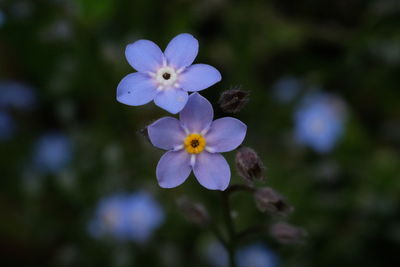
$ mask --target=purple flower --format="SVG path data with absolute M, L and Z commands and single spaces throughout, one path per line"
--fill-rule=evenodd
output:
M 316 93 L 306 97 L 300 106 L 296 111 L 294 115 L 295 125 L 295 135 L 297 140 L 301 143 L 307 145 L 319 153 L 326 153 L 333 149 L 339 139 L 343 134 L 344 130 L 345 116 L 346 115 L 343 101 L 336 96 L 324 93 Z
M 199 91 L 208 88 L 221 80 L 221 76 L 218 70 L 209 65 L 203 64 L 192 64 L 198 52 L 198 41 L 190 34 L 185 33 L 178 35 L 172 39 L 163 53 L 159 47 L 151 41 L 147 40 L 139 40 L 127 46 L 125 53 L 127 59 L 130 65 L 139 72 L 129 74 L 123 78 L 119 84 L 117 90 L 117 100 L 122 103 L 132 106 L 137 106 L 142 105 L 154 100 L 155 104 L 171 113 L 175 114 L 181 111 L 184 107 L 188 99 L 188 92 Z
M 166 188 L 173 188 L 183 183 L 193 170 L 194 174 L 201 185 L 212 190 L 225 190 L 229 184 L 230 178 L 230 169 L 228 164 L 220 152 L 227 152 L 233 150 L 239 146 L 245 138 L 247 127 L 244 123 L 234 118 L 228 117 L 221 118 L 213 121 L 213 108 L 209 101 L 197 93 L 193 93 L 188 99 L 188 103 L 180 113 L 180 120 L 170 117 L 164 117 L 155 122 L 148 127 L 149 138 L 154 146 L 169 151 L 162 156 L 157 166 L 156 172 L 158 181 L 161 187 Z
M 127 195 L 125 194 L 118 194 L 103 198 L 98 205 L 95 216 L 89 224 L 89 231 L 92 236 L 96 238 L 99 238 L 103 236 L 111 236 L 121 241 L 130 240 L 140 243 L 144 242 L 150 239 L 153 233 L 164 221 L 164 213 L 158 202 L 149 194 L 145 192 L 138 192 Z

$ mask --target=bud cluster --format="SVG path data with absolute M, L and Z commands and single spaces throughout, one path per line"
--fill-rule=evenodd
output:
M 220 107 L 223 112 L 228 113 L 236 113 L 238 112 L 248 103 L 249 99 L 249 93 L 246 91 L 244 91 L 239 88 L 232 88 L 234 89 L 227 90 L 222 93 L 218 102 Z
M 179 209 L 183 214 L 186 220 L 190 222 L 200 226 L 204 226 L 208 225 L 210 221 L 210 217 L 208 212 L 204 205 L 192 201 L 186 197 L 181 198 L 177 200 L 177 205 Z

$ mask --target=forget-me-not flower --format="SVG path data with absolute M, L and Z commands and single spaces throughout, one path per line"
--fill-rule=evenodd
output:
M 219 71 L 210 65 L 202 64 L 192 64 L 198 52 L 198 41 L 190 34 L 184 33 L 178 35 L 172 39 L 163 53 L 159 47 L 151 41 L 147 40 L 139 40 L 127 46 L 125 53 L 127 59 L 130 65 L 139 72 L 129 74 L 119 82 L 117 90 L 117 100 L 122 103 L 133 106 L 142 105 L 154 100 L 155 104 L 173 114 L 180 112 L 184 107 L 188 99 L 188 92 L 199 91 L 207 88 L 220 81 L 221 77 Z
M 236 262 L 238 267 L 278 267 L 278 259 L 275 253 L 271 251 L 265 246 L 261 244 L 253 244 L 246 247 L 240 249 L 236 252 L 235 257 Z
M 180 112 L 180 120 L 170 117 L 165 117 L 158 120 L 148 127 L 149 138 L 154 146 L 169 151 L 162 156 L 157 166 L 156 172 L 158 181 L 161 187 L 166 188 L 176 187 L 184 182 L 193 170 L 194 174 L 201 185 L 209 189 L 218 190 L 225 190 L 229 184 L 230 178 L 230 169 L 228 164 L 224 158 L 220 153 L 230 151 L 235 149 L 241 144 L 244 139 L 246 134 L 247 126 L 237 119 L 229 117 L 221 118 L 213 121 L 213 109 L 211 103 L 206 99 L 196 92 L 189 96 L 188 102 L 184 109 Z
M 295 135 L 297 140 L 301 143 L 309 146 L 316 151 L 320 153 L 325 153 L 330 151 L 335 145 L 344 132 L 345 116 L 344 104 L 342 100 L 333 95 L 324 93 L 318 93 L 307 96 L 296 111 L 294 115 L 295 125 Z
M 71 162 L 73 152 L 72 143 L 68 136 L 61 133 L 51 132 L 46 134 L 39 138 L 35 146 L 33 157 L 33 163 L 35 168 L 41 172 L 46 173 L 56 173 L 60 171 L 66 167 Z
M 96 238 L 104 236 L 110 236 L 118 240 L 126 241 L 131 240 L 140 243 L 144 242 L 150 239 L 154 231 L 161 226 L 164 221 L 164 211 L 156 200 L 149 194 L 145 192 L 138 192 L 130 194 L 118 194 L 106 197 L 99 202 L 94 218 L 89 225 L 89 230 L 92 236 Z

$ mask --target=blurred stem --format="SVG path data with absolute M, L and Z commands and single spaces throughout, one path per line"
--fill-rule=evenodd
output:
M 254 193 L 255 189 L 251 186 L 244 184 L 236 184 L 229 186 L 225 192 L 227 193 L 231 193 L 239 191 L 243 191 L 251 193 Z
M 226 246 L 227 251 L 228 251 L 230 267 L 236 267 L 235 261 L 234 259 L 236 242 L 235 237 L 235 232 L 234 225 L 231 214 L 231 210 L 229 198 L 229 192 L 227 191 L 223 191 L 222 193 L 221 191 L 222 198 L 223 210 L 224 214 L 224 218 L 227 229 L 228 234 L 228 238 Z

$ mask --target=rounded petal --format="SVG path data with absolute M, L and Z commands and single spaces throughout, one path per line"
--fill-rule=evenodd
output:
M 206 129 L 211 125 L 213 117 L 213 109 L 211 104 L 208 100 L 197 93 L 194 93 L 189 96 L 188 102 L 184 109 L 180 112 L 180 120 L 183 126 L 193 133 L 194 132 L 200 133 L 202 131 Z
M 230 117 L 225 117 L 220 119 L 215 120 L 211 125 L 210 129 L 207 133 L 205 137 L 206 138 L 207 146 L 211 152 L 227 152 L 236 149 L 243 141 L 246 135 L 247 127 L 244 123 L 237 119 Z
M 155 146 L 162 149 L 168 150 L 172 150 L 177 146 L 182 145 L 185 137 L 185 133 L 180 124 L 179 120 L 171 117 L 165 117 L 160 119 L 148 126 L 148 132 L 151 143 Z
M 124 77 L 119 84 L 117 88 L 117 100 L 122 103 L 127 105 L 136 106 L 145 104 L 153 100 L 157 93 L 156 87 L 151 79 L 148 75 L 141 73 L 135 72 L 137 73 L 132 73 Z
M 140 72 L 145 72 L 154 71 L 158 66 L 162 65 L 163 59 L 163 54 L 161 50 L 154 42 L 147 40 L 140 40 L 128 45 L 126 48 L 125 53 L 127 60 L 131 66 L 135 69 Z
M 197 55 L 199 46 L 198 41 L 192 35 L 185 33 L 178 35 L 171 40 L 168 45 L 165 51 L 165 55 L 169 64 L 179 69 L 179 68 L 186 67 L 192 64 L 194 60 Z
M 155 98 L 154 101 L 156 105 L 160 107 L 173 114 L 175 114 L 179 112 L 183 109 L 186 104 L 188 100 L 188 93 L 180 89 L 170 88 L 171 89 L 164 90 L 158 93 Z
M 172 188 L 178 186 L 184 182 L 191 173 L 190 160 L 190 155 L 183 150 L 178 151 L 170 151 L 164 154 L 161 158 L 157 166 L 156 173 L 158 181 L 160 186 L 164 188 Z
M 180 84 L 183 90 L 190 91 L 199 91 L 207 88 L 213 85 L 221 80 L 221 75 L 219 71 L 215 68 L 209 65 L 203 64 L 196 64 L 187 68 L 187 70 L 181 74 Z
M 193 170 L 196 177 L 200 184 L 208 189 L 213 190 L 219 190 L 223 191 L 228 187 L 230 180 L 231 173 L 230 172 L 230 168 L 227 162 L 223 156 L 217 153 L 213 154 L 205 151 L 197 155 Z

